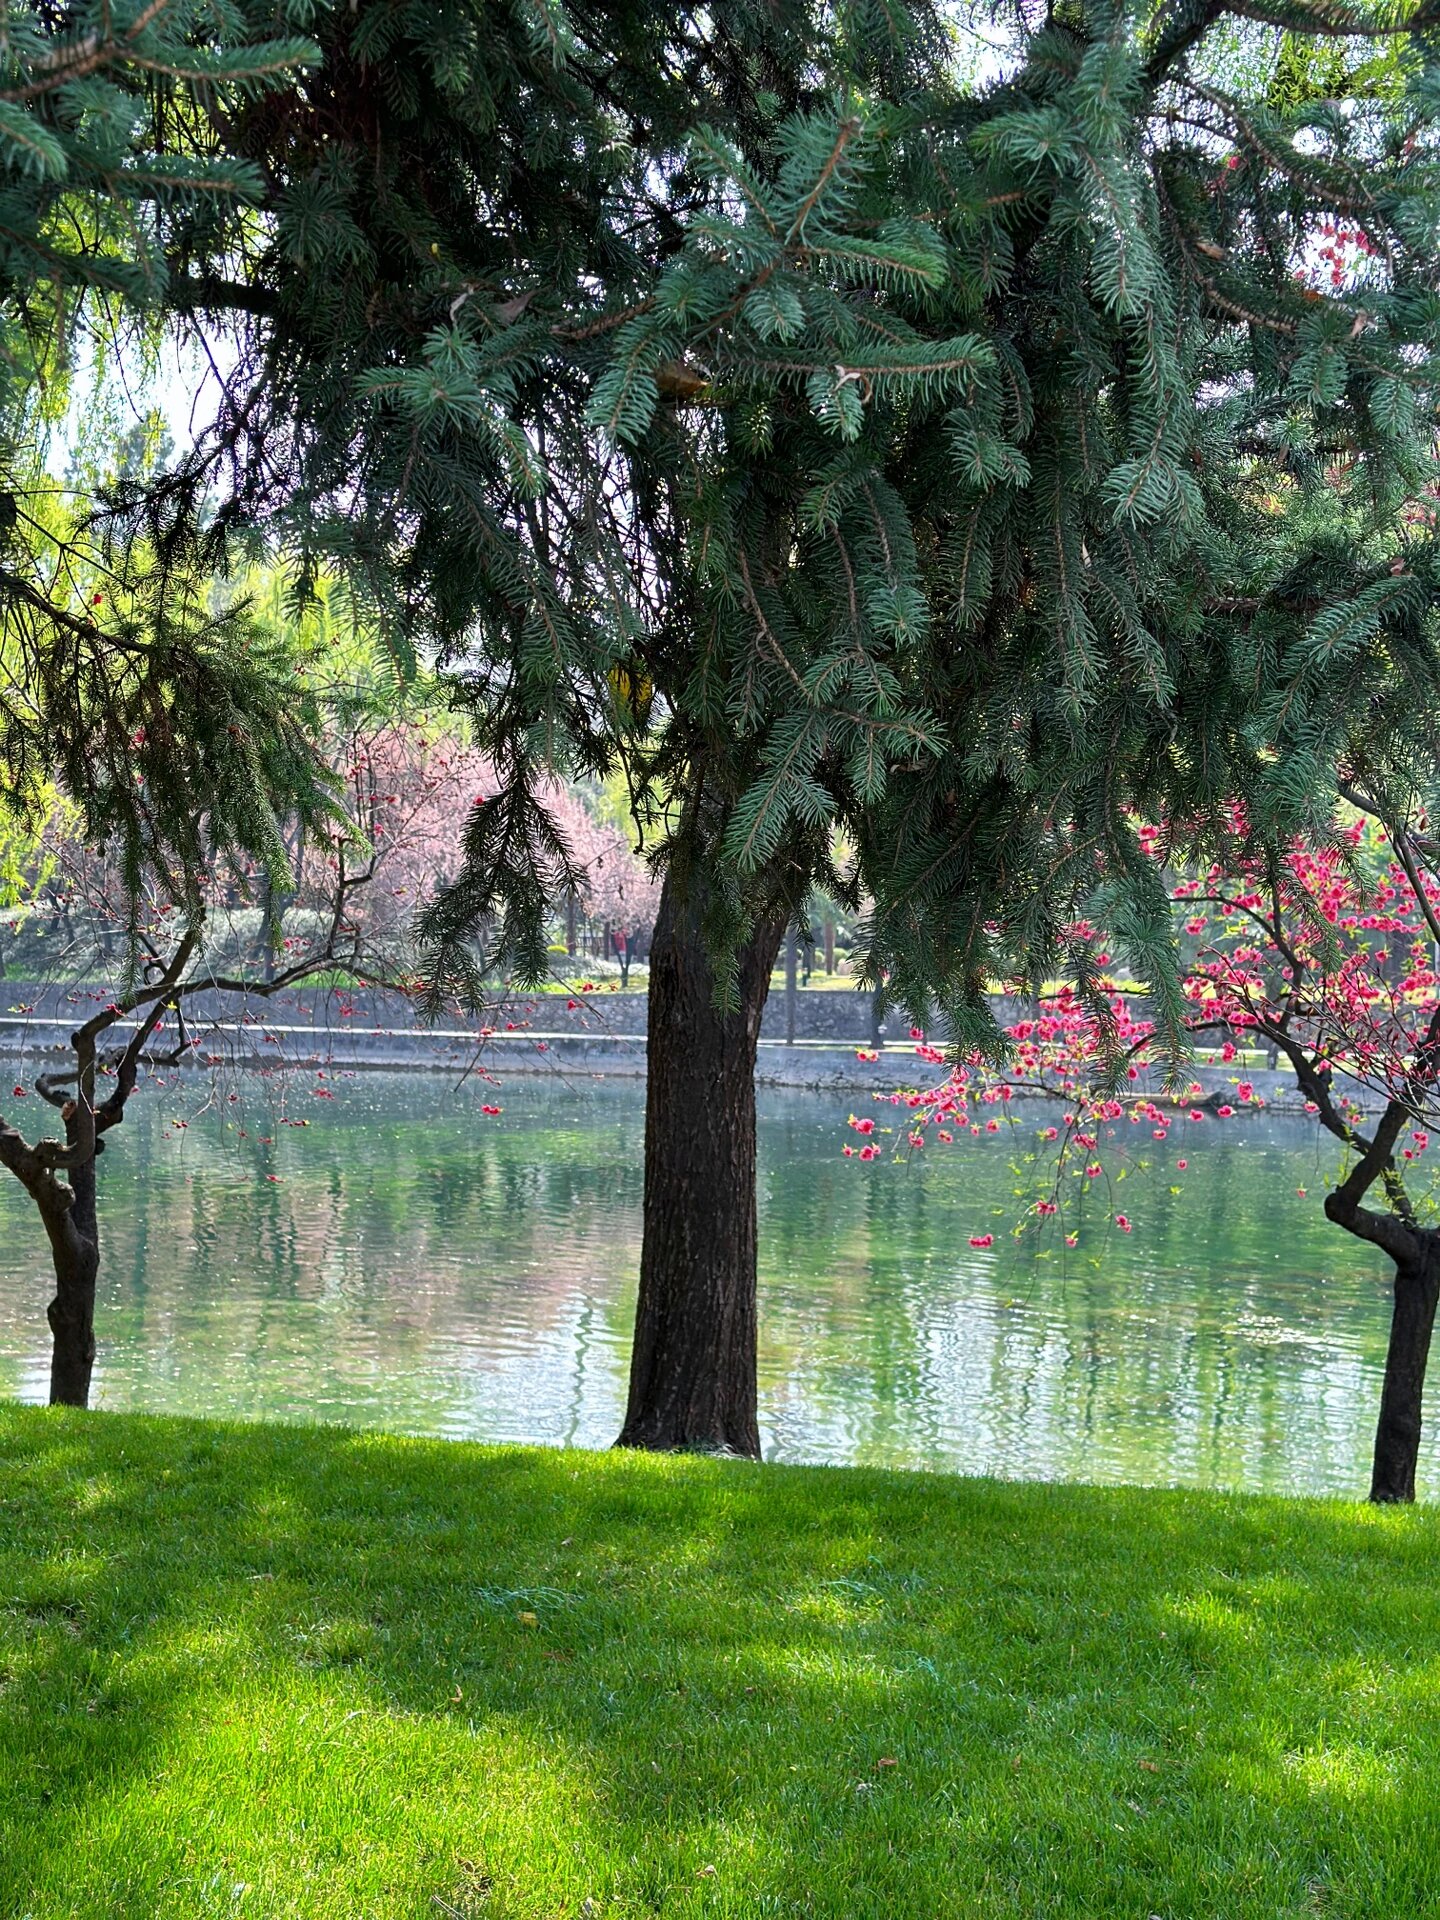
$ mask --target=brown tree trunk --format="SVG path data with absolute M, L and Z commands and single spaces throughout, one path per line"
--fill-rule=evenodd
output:
M 74 1199 L 70 1206 L 51 1215 L 47 1209 L 45 1222 L 50 1243 L 57 1290 L 46 1312 L 52 1332 L 50 1404 L 87 1407 L 96 1349 L 94 1322 L 99 1260 L 95 1161 L 73 1169 L 69 1177 Z
M 721 1015 L 714 1005 L 714 979 L 699 926 L 697 903 L 679 899 L 673 881 L 666 877 L 650 951 L 643 1247 L 627 1414 L 618 1445 L 663 1450 L 723 1451 L 757 1458 L 756 1319 L 757 1246 L 755 1060 L 761 1017 L 785 921 L 764 925 L 740 953 L 737 1010 Z
M 1416 1470 L 1422 1427 L 1423 1388 L 1440 1287 L 1440 1246 L 1428 1238 L 1415 1259 L 1396 1264 L 1392 1321 L 1376 1435 L 1370 1499 L 1380 1503 L 1411 1502 L 1415 1497 Z

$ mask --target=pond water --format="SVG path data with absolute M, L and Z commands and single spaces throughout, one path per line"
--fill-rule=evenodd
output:
M 1014 1164 L 1037 1123 L 1033 1108 L 1017 1132 L 871 1165 L 843 1157 L 844 1097 L 772 1092 L 761 1094 L 761 1418 L 771 1459 L 925 1467 L 1035 1477 L 1363 1493 L 1388 1317 L 1385 1265 L 1324 1221 L 1318 1201 L 1334 1157 L 1310 1123 L 1269 1119 L 1176 1125 L 1157 1170 L 1128 1178 L 1122 1198 L 1135 1233 L 1086 1229 L 1076 1252 L 1025 1250 L 1006 1235 L 1021 1207 Z M 632 1081 L 510 1080 L 501 1088 L 419 1074 L 255 1080 L 214 1093 L 196 1081 L 141 1089 L 102 1163 L 103 1267 L 96 1403 L 108 1407 L 354 1423 L 416 1433 L 600 1447 L 614 1439 L 622 1411 L 640 1229 L 643 1087 Z M 0 1392 L 39 1401 L 46 1387 L 48 1266 L 37 1218 L 9 1179 L 0 1188 Z M 989 1229 L 996 1246 L 972 1250 L 968 1237 Z

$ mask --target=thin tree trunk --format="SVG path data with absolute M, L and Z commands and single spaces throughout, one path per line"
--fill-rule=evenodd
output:
M 723 1015 L 715 1009 L 712 971 L 701 935 L 697 903 L 678 899 L 674 882 L 666 876 L 650 951 L 643 1248 L 627 1415 L 618 1444 L 661 1450 L 723 1451 L 759 1456 L 756 1377 L 756 1119 L 754 1072 L 761 1017 L 785 921 L 763 926 L 740 955 L 737 1010 Z
M 261 885 L 261 907 L 262 917 L 260 929 L 262 977 L 267 985 L 274 981 L 276 959 L 272 918 L 274 910 L 273 882 L 268 869 L 264 873 Z
M 795 1044 L 797 996 L 798 941 L 796 929 L 793 922 L 787 931 L 785 952 L 785 1042 L 788 1047 Z
M 1423 1388 L 1440 1287 L 1440 1247 L 1428 1241 L 1417 1258 L 1396 1266 L 1392 1323 L 1376 1434 L 1370 1499 L 1384 1503 L 1413 1501 L 1422 1424 Z
M 52 1331 L 50 1404 L 87 1407 L 96 1349 L 94 1322 L 99 1260 L 95 1161 L 71 1170 L 70 1185 L 75 1197 L 71 1206 L 45 1218 L 57 1288 L 46 1314 Z

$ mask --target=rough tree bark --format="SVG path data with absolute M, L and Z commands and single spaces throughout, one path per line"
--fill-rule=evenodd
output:
M 1370 1498 L 1377 1503 L 1413 1502 L 1422 1422 L 1424 1381 L 1440 1289 L 1440 1242 L 1434 1232 L 1413 1235 L 1417 1245 L 1413 1257 L 1396 1261 L 1392 1320 L 1375 1442 Z
M 52 1252 L 56 1291 L 46 1311 L 53 1338 L 49 1404 L 87 1408 L 96 1351 L 95 1308 L 99 1255 L 95 1157 L 91 1158 L 69 1170 L 69 1189 L 73 1197 L 69 1205 L 42 1203 L 41 1209 Z M 95 1141 L 95 1154 L 102 1150 L 102 1142 Z M 73 1139 L 73 1122 L 66 1126 Z
M 764 924 L 741 952 L 737 1010 L 721 1015 L 714 1005 L 714 979 L 700 929 L 699 903 L 682 899 L 668 876 L 662 892 L 650 953 L 643 1246 L 628 1405 L 618 1445 L 661 1450 L 723 1451 L 757 1458 L 759 1451 L 756 1382 L 756 1117 L 754 1071 L 761 1018 L 786 919 Z

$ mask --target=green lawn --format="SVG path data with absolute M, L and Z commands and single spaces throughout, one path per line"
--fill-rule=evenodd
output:
M 0 1404 L 0 1915 L 110 1920 L 220 1915 L 493 1920 L 656 1915 L 1216 1920 L 1315 1915 L 1416 1920 L 1440 1904 L 1440 1515 L 1353 1506 L 444 1445 L 354 1434 L 43 1413 Z

